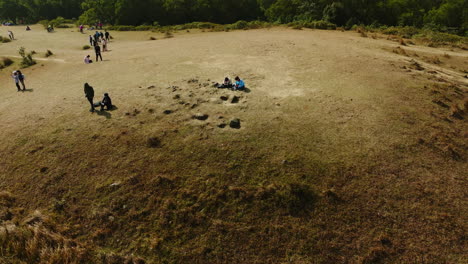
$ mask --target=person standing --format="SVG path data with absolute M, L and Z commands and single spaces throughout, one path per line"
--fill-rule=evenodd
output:
M 18 92 L 22 90 L 21 89 L 19 83 L 19 78 L 17 72 L 18 71 L 14 71 L 11 76 L 14 79 L 16 87 L 17 87 L 17 90 Z
M 90 47 L 91 45 L 93 48 L 94 44 L 94 40 L 92 36 L 90 35 L 89 36 Z
M 83 33 L 83 25 L 80 25 L 79 28 L 81 33 Z
M 88 100 L 91 106 L 90 112 L 94 112 L 95 110 L 93 101 L 94 95 L 94 91 L 93 87 L 92 87 L 87 83 L 85 83 L 84 86 L 84 90 L 85 96 Z
M 101 49 L 98 43 L 95 43 L 94 49 L 95 49 L 96 58 L 96 62 L 98 62 L 99 57 L 100 58 L 102 62 L 102 60 Z
M 105 37 L 108 42 L 109 40 L 110 34 L 106 29 L 105 31 Z
M 103 48 L 103 52 L 107 51 L 107 41 L 104 37 L 102 40 Z

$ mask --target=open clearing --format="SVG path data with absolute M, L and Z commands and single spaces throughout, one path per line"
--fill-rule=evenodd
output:
M 88 41 L 88 36 L 67 28 L 50 34 L 35 25 L 30 33 L 13 27 L 17 41 L 0 45 L 0 56 L 16 56 L 20 46 L 37 52 L 37 59 L 48 49 L 55 55 L 23 71 L 29 92 L 18 93 L 9 75 L 18 64 L 0 71 L 0 191 L 1 210 L 0 219 L 11 228 L 27 228 L 31 214 L 41 214 L 39 225 L 55 235 L 74 242 L 72 247 L 94 254 L 122 259 L 132 257 L 151 263 L 466 263 L 467 183 L 467 124 L 468 52 L 458 49 L 406 46 L 384 39 L 363 38 L 354 32 L 295 30 L 280 28 L 227 32 L 176 32 L 173 38 L 164 39 L 162 34 L 147 32 L 111 32 L 114 39 L 103 54 L 104 62 L 85 65 L 82 57 L 95 52 L 80 50 Z M 83 91 L 85 81 L 94 87 L 98 101 L 104 92 L 110 93 L 117 110 L 91 114 Z M 250 91 L 237 92 L 213 88 L 211 83 L 237 75 L 244 79 Z M 241 129 L 229 128 L 229 121 L 238 118 L 241 122 Z M 196 114 L 208 115 L 206 120 L 193 119 Z

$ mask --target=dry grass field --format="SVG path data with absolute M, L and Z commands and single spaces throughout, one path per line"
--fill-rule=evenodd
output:
M 102 62 L 84 65 L 83 57 L 94 52 L 82 50 L 89 36 L 67 28 L 50 34 L 37 25 L 29 32 L 20 27 L 12 27 L 17 40 L 0 45 L 0 56 L 15 59 L 14 64 L 0 71 L 0 263 L 467 263 L 467 173 L 468 51 L 457 48 L 434 48 L 400 43 L 381 37 L 362 37 L 356 32 L 297 30 L 281 28 L 226 32 L 175 32 L 173 38 L 150 32 L 111 32 L 112 40 Z M 17 92 L 9 73 L 19 67 L 18 51 L 20 47 L 36 51 L 37 64 L 24 70 L 28 92 Z M 113 111 L 91 113 L 83 91 L 85 81 L 95 88 L 97 101 L 108 91 L 116 107 Z M 238 75 L 245 81 L 249 90 L 242 92 L 213 88 L 213 82 Z M 240 119 L 241 129 L 229 128 L 232 119 Z M 0 27 L 0 35 L 6 35 L 7 27 Z M 45 58 L 47 49 L 55 54 Z

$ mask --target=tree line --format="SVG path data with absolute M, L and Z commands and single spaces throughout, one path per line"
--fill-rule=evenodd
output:
M 299 20 L 308 21 L 324 20 L 340 26 L 365 25 L 411 26 L 420 27 L 428 26 L 439 29 L 456 28 L 460 34 L 466 34 L 468 27 L 468 0 L 0 0 L 0 16 L 1 20 L 20 21 L 31 23 L 46 19 L 50 20 L 57 17 L 74 18 L 79 19 L 80 23 L 90 24 L 99 21 L 109 24 L 120 25 L 167 25 L 180 24 L 198 21 L 212 22 L 222 24 L 232 23 L 239 20 L 266 20 L 271 22 L 286 23 Z

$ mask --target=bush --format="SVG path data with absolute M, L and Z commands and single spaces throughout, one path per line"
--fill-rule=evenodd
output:
M 156 38 L 154 37 L 150 37 L 149 40 L 156 40 Z
M 1 60 L 1 65 L 4 65 L 2 66 L 7 67 L 13 64 L 14 62 L 14 61 L 7 57 L 3 57 Z
M 49 57 L 53 55 L 53 53 L 49 50 L 47 50 L 45 54 L 45 57 Z
M 299 20 L 301 21 L 295 21 L 287 24 L 288 27 L 292 27 L 294 29 L 300 29 L 304 27 L 306 28 L 315 29 L 334 30 L 336 29 L 336 25 L 332 23 L 325 21 L 320 20 L 318 21 L 303 21 Z
M 152 26 L 145 25 L 141 25 L 134 28 L 135 31 L 149 31 L 155 28 Z
M 115 25 L 117 26 L 112 26 L 108 27 L 108 30 L 123 31 L 135 31 L 135 26 L 131 26 Z
M 235 23 L 230 25 L 229 27 L 232 29 L 248 29 L 249 24 L 247 24 L 249 23 L 243 20 L 240 20 Z
M 84 50 L 87 50 L 91 48 L 89 45 L 85 45 L 81 48 Z
M 25 68 L 36 64 L 36 62 L 32 57 L 33 54 L 31 52 L 27 54 L 24 47 L 21 47 L 19 50 L 19 54 L 22 58 L 21 64 L 20 64 L 22 68 Z
M 0 41 L 3 43 L 8 43 L 12 41 L 10 39 L 6 37 L 1 37 L 0 35 Z
M 174 37 L 172 33 L 169 31 L 166 32 L 164 37 L 167 38 L 173 38 Z

